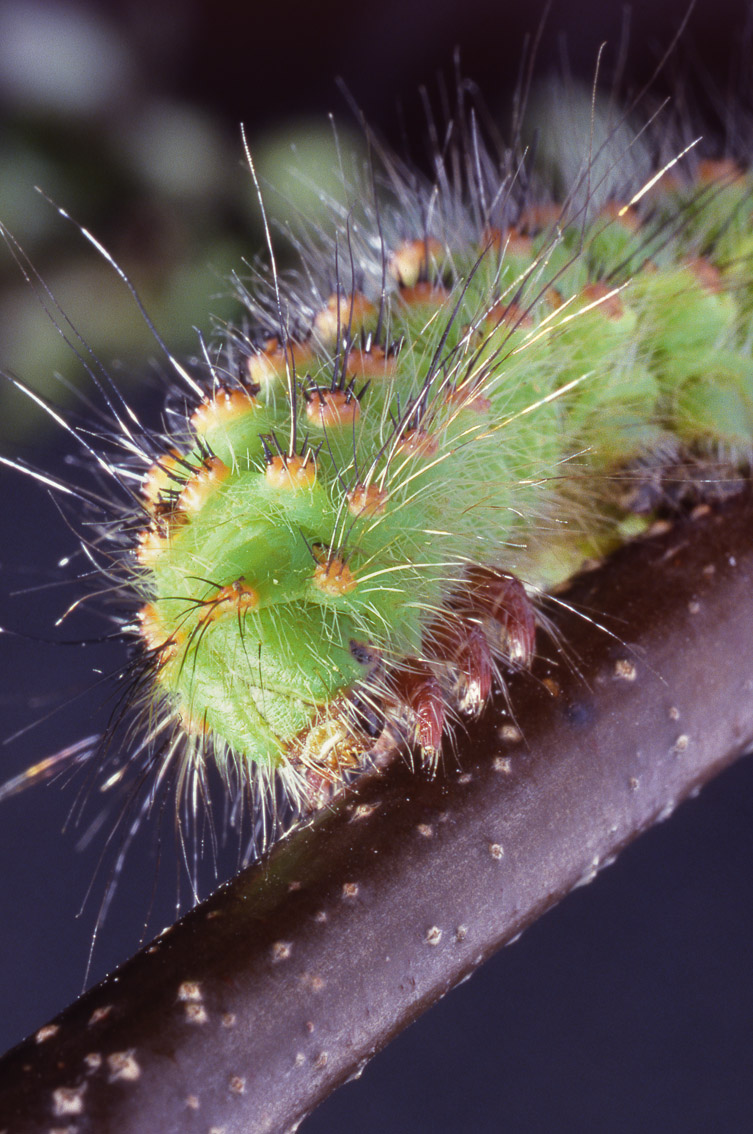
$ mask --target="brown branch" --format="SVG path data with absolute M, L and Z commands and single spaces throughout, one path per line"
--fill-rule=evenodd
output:
M 8 1054 L 0 1067 L 0 1125 L 21 1134 L 59 1129 L 75 1132 L 287 1131 L 421 1012 L 649 826 L 748 747 L 753 739 L 753 502 L 747 493 L 718 510 L 680 521 L 670 531 L 628 545 L 601 569 L 578 579 L 564 599 L 583 613 L 598 612 L 600 627 L 562 609 L 554 618 L 564 641 L 577 659 L 576 670 L 553 645 L 529 675 L 516 675 L 509 685 L 515 725 L 501 700 L 459 743 L 458 759 L 432 780 L 398 763 L 385 774 L 365 777 L 350 795 L 277 846 L 266 861 L 242 874 L 30 1040 Z

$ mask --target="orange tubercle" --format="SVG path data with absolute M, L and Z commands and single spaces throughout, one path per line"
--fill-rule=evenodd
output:
M 274 337 L 268 339 L 263 349 L 249 356 L 245 363 L 249 380 L 256 386 L 263 388 L 286 373 L 288 367 L 292 370 L 298 371 L 308 365 L 314 357 L 314 351 L 309 344 L 288 340 L 283 348 L 278 338 Z
M 173 449 L 159 458 L 157 462 L 150 467 L 145 475 L 140 488 L 141 493 L 152 508 L 156 508 L 159 502 L 161 494 L 171 489 L 176 490 L 185 479 L 185 462 L 177 449 Z
M 515 256 L 528 257 L 533 255 L 533 241 L 531 237 L 522 233 L 513 227 L 503 230 L 493 227 L 488 227 L 482 232 L 481 244 L 482 248 L 490 247 L 496 251 Z
M 740 167 L 732 158 L 708 159 L 700 161 L 697 168 L 696 179 L 701 184 L 709 184 L 717 182 L 730 183 L 736 182 L 742 178 L 742 172 Z
M 691 272 L 700 285 L 710 294 L 719 294 L 724 290 L 721 272 L 711 261 L 703 257 L 699 257 L 686 260 L 685 265 Z
M 234 582 L 218 589 L 215 595 L 205 601 L 206 612 L 201 619 L 202 623 L 214 621 L 232 611 L 239 615 L 257 609 L 259 602 L 259 594 L 243 577 Z
M 315 569 L 313 579 L 315 586 L 324 593 L 333 596 L 339 596 L 352 592 L 357 586 L 356 580 L 349 566 L 339 556 L 319 563 Z
M 374 344 L 369 350 L 352 349 L 348 352 L 347 365 L 347 373 L 364 378 L 381 378 L 393 375 L 397 368 L 397 356 L 393 354 L 387 354 L 383 348 Z
M 215 490 L 230 474 L 230 470 L 219 457 L 208 457 L 194 475 L 187 480 L 178 498 L 177 507 L 180 511 L 190 514 L 199 512 L 207 500 Z
M 449 294 L 448 289 L 442 285 L 426 281 L 421 281 L 412 286 L 401 288 L 400 297 L 403 302 L 410 306 L 432 305 L 441 306 L 446 300 Z
M 489 398 L 482 394 L 478 383 L 465 381 L 445 395 L 445 403 L 460 409 L 467 409 L 479 413 L 488 413 L 491 409 L 492 404 Z
M 219 388 L 211 399 L 206 399 L 196 408 L 191 416 L 190 422 L 193 428 L 200 436 L 219 426 L 225 426 L 255 409 L 258 405 L 257 401 L 247 392 L 241 389 L 228 390 L 224 388 Z
M 266 467 L 265 475 L 267 481 L 271 486 L 279 488 L 309 488 L 316 482 L 316 465 L 312 456 L 308 453 L 306 458 L 296 455 L 292 456 L 280 455 L 273 456 Z
M 441 259 L 443 251 L 442 245 L 436 238 L 429 237 L 404 242 L 391 255 L 389 261 L 389 273 L 399 284 L 401 288 L 413 288 L 419 281 L 428 277 L 431 269 L 436 270 L 437 261 Z
M 311 396 L 306 405 L 306 413 L 308 420 L 312 423 L 326 428 L 348 423 L 352 423 L 357 420 L 360 414 L 360 404 L 350 391 L 340 390 L 317 390 Z
M 347 498 L 349 511 L 355 516 L 364 518 L 384 514 L 389 497 L 388 492 L 374 484 L 357 484 L 348 494 Z
M 432 456 L 438 451 L 439 442 L 436 436 L 419 429 L 407 431 L 401 439 L 397 447 L 397 451 L 410 456 Z
M 502 324 L 513 329 L 525 329 L 533 326 L 533 319 L 529 312 L 515 302 L 508 303 L 498 302 L 489 311 L 488 318 L 496 324 Z
M 169 539 L 155 526 L 151 526 L 142 530 L 138 534 L 135 552 L 137 560 L 142 567 L 148 568 L 153 567 L 169 545 Z
M 150 653 L 159 654 L 159 659 L 161 664 L 170 660 L 176 656 L 184 636 L 178 631 L 168 635 L 161 618 L 155 607 L 150 604 L 146 604 L 138 611 L 139 631 L 146 648 Z
M 375 314 L 376 308 L 362 293 L 356 292 L 351 294 L 330 296 L 325 307 L 318 312 L 314 320 L 314 329 L 326 343 L 331 343 L 342 337 L 350 331 L 351 335 L 360 330 L 366 321 Z

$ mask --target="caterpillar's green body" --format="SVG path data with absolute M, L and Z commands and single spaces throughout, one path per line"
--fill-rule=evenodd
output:
M 353 224 L 333 258 L 331 296 L 292 290 L 281 297 L 261 339 L 236 332 L 187 431 L 147 474 L 142 491 L 150 518 L 140 526 L 132 584 L 142 599 L 141 634 L 154 669 L 156 702 L 188 734 L 191 753 L 204 752 L 207 738 L 222 769 L 247 780 L 287 771 L 299 797 L 306 794 L 300 771 L 333 781 L 362 762 L 391 713 L 401 720 L 402 735 L 417 736 L 415 710 L 398 675 L 413 668 L 435 680 L 450 711 L 469 707 L 455 657 L 437 647 L 474 564 L 511 572 L 535 592 L 567 576 L 585 555 L 597 553 L 622 538 L 625 486 L 661 462 L 720 462 L 725 469 L 747 464 L 753 438 L 752 307 L 748 263 L 751 181 L 734 169 L 701 165 L 686 182 L 654 190 L 649 204 L 541 211 L 504 200 L 503 225 L 478 194 L 465 203 L 447 189 L 426 197 L 426 219 L 395 224 L 395 240 Z M 516 661 L 515 646 L 476 612 L 470 619 L 498 661 Z M 360 245 L 371 251 L 365 268 L 357 262 Z

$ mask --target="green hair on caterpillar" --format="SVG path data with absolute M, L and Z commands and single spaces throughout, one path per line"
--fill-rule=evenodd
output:
M 621 173 L 620 154 L 590 138 L 577 173 L 559 197 L 538 185 L 521 142 L 497 153 L 462 105 L 425 181 L 370 138 L 376 170 L 348 173 L 351 206 L 333 212 L 330 232 L 298 232 L 299 273 L 277 273 L 271 237 L 268 264 L 235 284 L 246 314 L 188 367 L 173 359 L 167 429 L 144 426 L 110 378 L 91 368 L 106 416 L 82 427 L 11 378 L 72 436 L 113 491 L 70 485 L 5 458 L 6 463 L 81 502 L 87 521 L 86 553 L 119 597 L 120 634 L 132 645 L 127 701 L 141 713 L 142 729 L 123 762 L 107 765 L 122 708 L 102 744 L 70 747 L 5 785 L 5 796 L 65 764 L 101 762 L 104 781 L 144 784 L 146 802 L 130 797 L 139 818 L 168 783 L 189 821 L 207 794 L 208 766 L 213 761 L 237 805 L 251 801 L 260 846 L 298 816 L 323 804 L 360 772 L 411 750 L 429 771 L 451 750 L 453 732 L 481 711 L 508 668 L 529 666 L 553 591 L 587 559 L 601 556 L 646 526 L 657 510 L 687 506 L 740 485 L 748 471 L 753 430 L 753 361 L 750 354 L 750 177 L 732 161 L 702 159 L 682 143 L 662 159 L 660 141 L 640 139 L 640 175 Z M 34 275 L 8 233 L 3 234 L 29 277 Z

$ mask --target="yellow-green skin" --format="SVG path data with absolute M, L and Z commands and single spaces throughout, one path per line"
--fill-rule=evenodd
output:
M 142 558 L 137 583 L 149 610 L 159 700 L 241 768 L 281 766 L 314 723 L 336 715 L 342 698 L 368 684 L 375 657 L 393 668 L 405 656 L 423 656 L 426 630 L 471 563 L 499 566 L 537 587 L 569 574 L 581 555 L 619 540 L 621 518 L 607 473 L 651 456 L 672 438 L 681 448 L 746 461 L 753 441 L 753 378 L 750 275 L 739 264 L 753 249 L 749 227 L 751 180 L 743 177 L 707 188 L 696 184 L 658 195 L 638 226 L 601 215 L 587 226 L 560 224 L 513 245 L 481 233 L 457 246 L 446 240 L 424 265 L 425 275 L 446 285 L 422 298 L 391 276 L 379 323 L 379 342 L 400 345 L 380 376 L 358 377 L 359 349 L 377 329 L 379 296 L 367 296 L 374 307 L 340 320 L 340 343 L 313 330 L 294 374 L 277 364 L 257 390 L 250 379 L 260 356 L 249 350 L 247 401 L 225 420 L 204 418 L 161 484 L 158 552 Z M 342 370 L 346 340 L 358 410 L 325 427 L 316 410 L 319 389 L 330 390 Z M 227 469 L 189 509 L 180 500 L 209 453 Z M 311 483 L 269 477 L 270 455 L 290 458 L 304 453 Z M 347 502 L 357 484 L 379 488 L 384 509 L 357 515 Z M 247 588 L 248 602 L 218 601 L 219 591 L 234 584 Z M 405 436 L 416 427 L 428 442 L 411 453 Z M 335 586 L 321 586 L 322 565 L 332 564 Z M 296 416 L 295 453 L 290 449 L 292 384 Z M 499 311 L 514 300 L 517 306 L 499 323 Z

